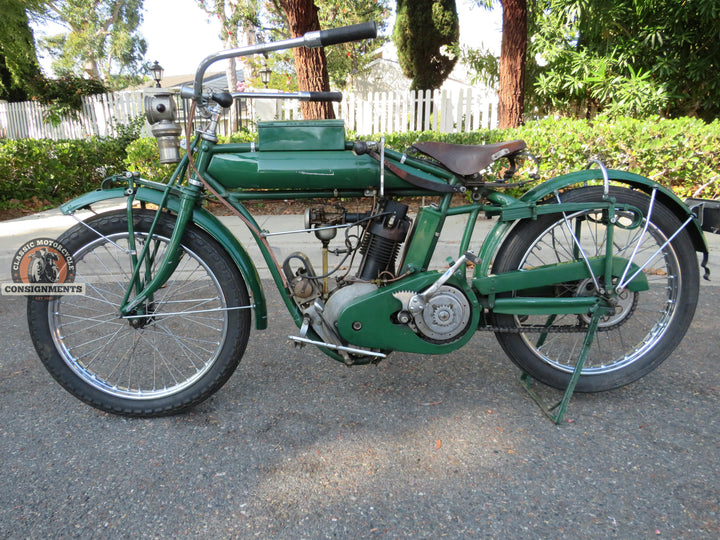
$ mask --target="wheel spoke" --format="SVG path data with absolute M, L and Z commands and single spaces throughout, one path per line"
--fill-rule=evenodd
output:
M 173 394 L 187 387 L 207 372 L 217 358 L 225 338 L 228 312 L 217 309 L 224 307 L 219 282 L 197 256 L 185 250 L 182 261 L 169 281 L 157 294 L 146 318 L 119 319 L 119 305 L 132 272 L 130 259 L 121 249 L 100 239 L 76 255 L 79 280 L 87 284 L 89 295 L 80 299 L 62 298 L 53 301 L 51 322 L 60 330 L 77 329 L 73 332 L 58 332 L 59 350 L 64 351 L 65 361 L 89 384 L 119 397 L 148 399 Z M 167 238 L 156 237 L 157 251 L 153 265 L 158 266 L 166 249 Z M 117 234 L 110 237 L 117 246 L 128 246 L 127 234 Z M 209 309 L 218 310 L 209 315 L 200 313 L 183 315 L 182 311 L 199 311 Z M 138 235 L 136 241 L 139 249 L 145 242 L 144 235 Z M 180 314 L 162 318 L 163 310 Z M 111 308 L 102 310 L 98 306 Z
M 640 267 L 649 289 L 634 292 L 620 286 L 621 275 L 613 276 L 613 282 L 608 284 L 604 273 L 575 282 L 555 286 L 555 297 L 595 296 L 601 304 L 613 309 L 601 319 L 581 375 L 580 388 L 607 388 L 642 375 L 654 358 L 664 359 L 683 335 L 689 322 L 677 312 L 693 312 L 697 296 L 697 261 L 687 236 L 677 242 L 668 242 L 685 225 L 657 200 L 652 215 L 638 222 L 636 213 L 617 210 L 612 239 L 613 256 L 632 261 L 634 270 L 626 273 L 629 284 Z M 594 210 L 558 217 L 548 216 L 516 226 L 501 250 L 492 272 L 529 269 L 550 263 L 559 264 L 581 260 L 581 253 L 596 257 L 605 257 L 609 235 L 608 213 Z M 572 373 L 584 340 L 583 330 L 590 322 L 590 315 L 579 316 L 575 323 L 567 317 L 529 316 L 525 317 L 497 315 L 495 319 L 497 325 L 515 327 L 517 333 L 500 332 L 497 337 L 516 362 L 550 384 L 563 386 Z M 647 209 L 649 196 L 629 189 L 612 188 L 617 203 Z M 562 202 L 590 202 L 601 199 L 602 191 L 594 186 L 570 191 L 562 195 Z M 538 336 L 538 327 L 549 326 L 547 333 Z M 598 289 L 611 291 L 606 299 Z M 628 375 L 616 376 L 619 371 Z

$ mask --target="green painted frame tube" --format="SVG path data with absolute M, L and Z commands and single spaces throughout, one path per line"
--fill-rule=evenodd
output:
M 474 288 L 483 296 L 548 287 L 558 283 L 577 281 L 591 277 L 590 270 L 596 275 L 604 273 L 608 266 L 611 277 L 620 277 L 628 263 L 627 259 L 615 256 L 608 265 L 605 255 L 590 258 L 587 263 L 583 260 L 553 264 L 525 270 L 518 270 L 480 277 L 475 277 L 472 281 Z M 647 291 L 649 287 L 646 274 L 640 273 L 628 285 L 628 289 L 634 292 Z M 636 271 L 639 267 L 633 263 L 630 272 Z

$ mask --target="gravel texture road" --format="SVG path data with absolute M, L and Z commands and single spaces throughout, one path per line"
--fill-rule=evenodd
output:
M 609 392 L 574 396 L 563 426 L 549 422 L 519 386 L 519 373 L 489 334 L 477 334 L 462 351 L 438 357 L 396 353 L 377 366 L 346 368 L 312 348 L 294 349 L 286 337 L 295 330 L 277 295 L 269 294 L 270 329 L 253 332 L 245 358 L 226 386 L 206 402 L 184 415 L 155 419 L 128 419 L 101 413 L 74 399 L 50 378 L 35 355 L 27 331 L 24 300 L 3 298 L 0 307 L 2 334 L 0 444 L 0 538 L 442 538 L 720 538 L 720 383 L 717 317 L 720 289 L 703 284 L 698 312 L 685 340 L 661 368 L 633 385 Z

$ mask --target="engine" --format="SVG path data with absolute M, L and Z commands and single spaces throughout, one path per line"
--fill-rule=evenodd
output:
M 360 250 L 363 257 L 357 276 L 360 280 L 369 281 L 376 280 L 386 274 L 394 278 L 395 270 L 395 264 L 401 245 L 407 236 L 412 221 L 407 217 L 408 206 L 386 198 L 380 202 L 376 216 L 368 224 Z
M 323 270 L 319 275 L 314 269 L 312 264 L 304 254 L 296 252 L 290 255 L 283 264 L 283 271 L 290 285 L 290 292 L 300 306 L 319 298 L 327 300 L 340 289 L 359 282 L 372 283 L 395 277 L 397 257 L 410 229 L 411 221 L 407 215 L 408 206 L 390 199 L 381 199 L 373 212 L 349 213 L 341 206 L 329 210 L 323 207 L 308 209 L 305 214 L 305 228 L 313 231 L 323 246 Z M 362 256 L 355 277 L 342 276 L 337 278 L 339 268 L 349 259 L 354 256 L 356 251 Z M 342 230 L 346 225 L 344 248 L 329 250 L 329 244 L 337 235 L 338 230 Z M 345 256 L 335 270 L 328 270 L 327 259 L 328 253 Z M 349 234 L 352 225 L 360 229 L 361 233 Z
M 407 215 L 409 206 L 390 199 L 380 199 L 372 212 L 350 214 L 340 207 L 329 210 L 322 208 L 309 209 L 306 213 L 306 229 L 312 230 L 323 245 L 323 271 L 318 273 L 305 255 L 297 252 L 290 255 L 282 267 L 289 284 L 289 290 L 305 317 L 303 334 L 311 327 L 324 342 L 339 352 L 348 364 L 377 361 L 377 357 L 363 357 L 338 334 L 338 320 L 351 302 L 355 305 L 360 297 L 375 293 L 392 295 L 401 305 L 397 312 L 380 315 L 390 324 L 406 325 L 424 341 L 437 344 L 452 343 L 467 332 L 473 310 L 468 299 L 460 289 L 444 284 L 466 259 L 459 260 L 455 266 L 424 291 L 391 291 L 392 287 L 379 287 L 397 278 L 398 256 L 411 228 L 412 221 Z M 343 228 L 345 232 L 344 248 L 329 250 L 329 244 Z M 345 256 L 333 270 L 328 270 L 327 257 L 329 252 Z M 352 257 L 358 254 L 362 257 L 353 276 L 348 269 L 341 277 L 340 268 L 352 267 Z M 352 331 L 362 331 L 364 321 L 358 320 Z M 374 294 L 369 301 L 377 299 Z M 394 304 L 380 302 L 385 306 Z

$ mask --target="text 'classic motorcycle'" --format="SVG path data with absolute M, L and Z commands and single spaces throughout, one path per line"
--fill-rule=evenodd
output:
M 161 162 L 178 164 L 170 180 L 160 183 L 129 173 L 106 179 L 101 189 L 76 198 L 61 207 L 68 214 L 108 199 L 126 199 L 124 209 L 94 215 L 71 228 L 57 240 L 74 255 L 75 281 L 85 283 L 86 295 L 28 300 L 30 332 L 40 358 L 56 380 L 78 398 L 102 410 L 130 416 L 155 416 L 180 412 L 208 398 L 230 378 L 244 353 L 252 324 L 260 331 L 269 326 L 266 298 L 254 261 L 229 229 L 202 206 L 208 196 L 224 203 L 248 227 L 270 270 L 275 285 L 298 329 L 291 342 L 313 346 L 348 366 L 377 363 L 392 353 L 446 354 L 465 346 L 477 330 L 494 332 L 506 355 L 521 368 L 528 389 L 533 379 L 564 391 L 563 399 L 545 412 L 560 423 L 573 391 L 594 392 L 623 386 L 649 373 L 671 354 L 692 321 L 699 290 L 698 252 L 708 255 L 703 233 L 690 209 L 669 190 L 642 176 L 605 168 L 599 161 L 586 169 L 541 182 L 517 199 L 505 193 L 527 148 L 521 139 L 479 147 L 420 141 L 403 153 L 384 148 L 383 141 L 346 141 L 343 120 L 259 122 L 257 143 L 219 144 L 215 129 L 222 112 L 236 96 L 278 97 L 203 91 L 203 73 L 214 61 L 296 47 L 317 47 L 375 37 L 375 24 L 367 23 L 216 53 L 200 63 L 192 87 L 183 88 L 181 95 L 208 120 L 180 156 L 176 105 L 170 92 L 146 96 L 146 115 L 159 142 Z M 260 199 L 320 199 L 368 201 L 367 211 L 350 212 L 338 204 L 307 208 L 303 232 L 314 232 L 323 246 L 321 262 L 297 251 L 278 261 L 271 248 L 272 234 L 259 226 L 242 202 Z M 467 217 L 457 256 L 445 272 L 428 270 L 444 223 L 449 216 Z M 471 237 L 479 215 L 495 218 L 494 226 L 481 243 Z M 438 201 L 411 215 L 403 197 L 423 197 Z M 280 96 L 309 100 L 338 100 L 340 94 L 300 92 Z M 501 179 L 484 174 L 499 159 L 509 165 Z M 329 252 L 340 258 L 338 264 L 328 265 Z

